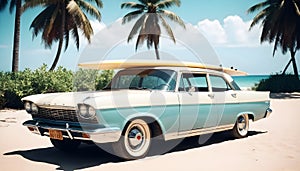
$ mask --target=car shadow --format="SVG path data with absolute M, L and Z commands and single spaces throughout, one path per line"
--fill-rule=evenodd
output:
M 232 136 L 230 132 L 231 131 L 223 131 L 225 132 L 220 132 L 211 134 L 207 134 L 205 135 L 186 138 L 179 143 L 175 148 L 168 152 L 168 153 L 177 152 L 188 150 L 190 149 L 202 147 L 206 146 L 213 145 L 229 141 L 236 140 L 238 140 Z M 248 137 L 255 136 L 261 134 L 267 133 L 267 131 L 249 131 L 248 133 Z
M 271 99 L 300 99 L 300 93 L 271 93 L 270 96 Z
M 77 150 L 72 153 L 65 153 L 60 151 L 53 147 L 40 148 L 36 149 L 14 151 L 3 154 L 6 155 L 19 155 L 31 161 L 53 164 L 59 166 L 56 170 L 63 170 L 70 171 L 92 167 L 102 165 L 100 164 L 113 163 L 124 162 L 125 160 L 119 158 L 101 149 L 96 145 L 81 145 L 81 147 Z M 186 138 L 180 141 L 178 140 L 174 140 L 163 143 L 169 147 L 174 147 L 166 152 L 160 151 L 160 154 L 174 153 L 200 147 L 207 146 L 214 144 L 222 143 L 227 141 L 236 140 L 230 136 L 228 132 L 222 132 L 220 133 L 215 133 L 211 136 L 207 135 L 207 137 L 199 136 L 194 137 Z M 250 131 L 248 136 L 254 136 L 260 134 L 266 133 L 267 132 L 255 131 Z M 153 153 L 151 156 L 158 155 Z
M 119 162 L 123 160 L 113 155 L 106 152 L 95 145 L 81 145 L 81 147 L 73 152 L 69 153 L 63 152 L 53 147 L 42 148 L 26 150 L 22 150 L 5 153 L 4 155 L 19 155 L 31 161 L 53 164 L 59 166 L 56 170 L 63 170 L 70 171 L 87 168 L 100 165 L 106 163 Z

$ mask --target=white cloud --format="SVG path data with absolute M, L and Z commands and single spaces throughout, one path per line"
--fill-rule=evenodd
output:
M 37 54 L 39 54 L 40 57 L 47 57 L 51 56 L 53 52 L 57 53 L 56 52 L 55 50 L 45 49 L 28 49 L 23 52 L 25 54 L 23 55 L 29 56 L 33 56 Z
M 249 29 L 250 25 L 252 21 L 244 21 L 241 17 L 234 15 L 236 16 L 228 16 L 224 19 L 222 23 L 220 21 L 216 20 L 211 21 L 211 20 L 206 19 L 199 22 L 196 26 L 197 29 L 206 36 L 207 39 L 213 44 L 217 46 L 225 46 L 229 47 L 234 46 L 232 47 L 240 46 L 238 47 L 255 46 L 260 46 L 260 41 L 259 43 L 260 37 L 261 29 L 258 25 L 253 27 L 250 32 Z
M 208 38 L 213 41 L 213 43 L 221 44 L 226 43 L 227 39 L 226 33 L 220 22 L 217 20 L 215 20 L 211 21 L 207 19 L 206 19 L 199 22 L 196 27 L 197 28 Z

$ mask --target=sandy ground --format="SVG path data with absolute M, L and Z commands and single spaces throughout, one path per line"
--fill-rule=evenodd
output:
M 0 111 L 0 170 L 58 170 L 120 170 L 124 171 L 167 170 L 179 171 L 187 170 L 191 171 L 208 170 L 256 170 L 285 171 L 300 170 L 300 99 L 297 95 L 292 97 L 283 95 L 277 96 L 272 99 L 271 105 L 273 112 L 269 118 L 252 123 L 250 123 L 250 130 L 249 137 L 242 139 L 232 139 L 227 132 L 214 134 L 206 144 L 198 144 L 199 137 L 188 138 L 183 141 L 173 150 L 163 155 L 148 157 L 142 160 L 130 161 L 124 161 L 99 149 L 95 145 L 89 146 L 82 146 L 76 153 L 68 154 L 59 151 L 53 148 L 48 138 L 35 135 L 30 132 L 21 124 L 26 120 L 31 118 L 25 111 Z

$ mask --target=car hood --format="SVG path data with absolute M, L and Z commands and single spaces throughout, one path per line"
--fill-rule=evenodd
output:
M 29 101 L 34 103 L 38 105 L 39 106 L 53 106 L 72 107 L 76 107 L 78 103 L 86 103 L 92 101 L 96 98 L 97 99 L 106 99 L 109 97 L 121 97 L 129 93 L 130 94 L 138 94 L 142 95 L 150 92 L 149 91 L 135 90 L 118 90 L 116 91 L 99 91 L 79 92 L 73 92 L 57 93 L 53 93 L 41 94 L 33 95 L 22 98 L 22 101 Z

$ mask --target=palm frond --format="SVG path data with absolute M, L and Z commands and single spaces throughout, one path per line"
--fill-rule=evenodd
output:
M 121 9 L 125 8 L 136 9 L 144 9 L 145 7 L 145 5 L 139 4 L 135 2 L 125 2 L 127 3 L 122 3 L 121 5 Z
M 6 7 L 8 3 L 8 1 L 6 0 L 0 0 L 0 11 L 4 10 Z
M 94 6 L 89 3 L 88 3 L 84 0 L 77 0 L 77 2 L 78 6 L 85 10 L 87 12 L 92 16 L 94 16 L 100 23 L 101 19 L 101 14 L 99 10 Z
M 276 38 L 273 50 L 273 56 L 274 56 L 278 46 L 280 39 L 280 35 L 277 35 Z
M 65 31 L 64 35 L 65 45 L 64 51 L 66 51 L 68 47 L 69 43 L 69 36 L 70 38 L 69 33 L 69 29 L 65 27 Z
M 148 15 L 145 20 L 145 24 L 142 27 L 139 34 L 141 35 L 145 35 L 146 36 L 147 44 L 148 49 L 153 46 L 154 43 L 159 41 L 156 40 L 157 38 L 158 40 L 161 34 L 161 30 L 158 22 L 159 22 L 158 16 L 155 14 L 148 14 Z M 154 44 L 157 45 L 159 44 Z
M 128 23 L 129 22 L 138 17 L 140 17 L 138 16 L 144 12 L 143 10 L 137 10 L 132 12 L 131 12 L 125 15 L 122 19 L 122 24 Z
M 48 5 L 57 4 L 57 0 L 25 0 L 25 2 L 23 6 L 22 7 L 22 12 L 26 11 L 29 8 L 35 8 L 35 7 Z
M 178 16 L 174 13 L 170 11 L 164 10 L 160 10 L 157 12 L 167 17 L 171 20 L 177 23 L 184 28 L 185 28 L 185 25 L 183 20 Z
M 91 43 L 91 35 L 93 35 L 93 30 L 91 25 L 89 21 L 88 19 L 87 21 L 87 17 L 83 12 L 84 17 L 86 18 L 85 23 L 82 23 L 81 27 L 78 27 L 83 31 L 85 38 L 89 41 L 87 42 Z
M 49 33 L 51 32 L 53 27 L 54 27 L 54 23 L 57 17 L 59 10 L 59 6 L 56 6 L 55 10 L 52 12 L 50 20 L 46 27 L 44 29 L 44 33 L 42 34 L 46 34 L 43 36 L 48 37 Z
M 137 50 L 139 46 L 141 46 L 144 42 L 146 39 L 147 35 L 139 35 L 137 38 L 135 50 Z
M 162 0 L 147 0 L 148 3 L 152 4 L 156 4 L 160 1 Z
M 159 15 L 160 18 L 163 26 L 167 32 L 167 33 L 171 39 L 172 39 L 175 44 L 176 42 L 175 37 L 172 30 L 170 26 L 165 20 L 163 17 L 164 16 Z
M 14 12 L 13 11 L 16 6 L 17 2 L 17 0 L 11 0 L 9 8 L 10 13 Z
M 95 2 L 97 6 L 97 7 L 102 8 L 103 8 L 103 4 L 102 0 L 86 0 L 90 2 Z
M 175 6 L 180 7 L 181 3 L 181 1 L 179 0 L 163 0 L 165 1 L 161 1 L 156 4 L 157 7 L 161 9 L 168 8 L 175 5 Z
M 32 22 L 30 26 L 30 29 L 33 29 L 33 38 L 37 36 L 39 32 L 41 32 L 45 27 L 48 23 L 50 21 L 51 15 L 55 9 L 56 7 L 52 5 L 49 6 L 43 10 L 40 14 L 38 14 Z
M 295 9 L 298 16 L 300 17 L 300 8 L 299 10 L 300 6 L 300 4 L 299 0 L 297 5 L 297 2 L 294 1 L 293 4 Z
M 78 5 L 75 1 L 70 1 L 68 5 L 67 6 L 67 10 L 74 19 L 74 21 L 75 21 L 77 25 L 81 25 L 82 23 L 86 23 L 87 18 L 86 17 L 79 6 Z
M 62 22 L 62 17 L 56 17 L 51 30 L 46 28 L 49 27 L 49 21 L 48 21 L 43 30 L 42 39 L 42 41 L 44 41 L 45 46 L 51 48 L 53 42 L 62 41 L 61 38 L 61 27 L 63 27 Z M 47 34 L 48 29 L 49 31 Z M 60 16 L 59 14 L 58 16 Z
M 261 12 L 255 16 L 250 26 L 249 30 L 253 29 L 251 28 L 253 27 L 266 17 L 266 16 L 268 9 L 267 8 L 263 10 Z
M 80 44 L 79 39 L 80 41 L 77 27 L 73 27 L 72 31 L 71 29 L 72 37 L 75 38 L 75 41 L 77 49 L 79 49 L 79 42 Z
M 259 3 L 251 7 L 247 10 L 247 13 L 252 13 L 261 9 L 265 7 L 266 6 L 270 5 L 270 4 L 269 0 L 264 1 L 266 2 Z
M 136 35 L 139 30 L 143 25 L 145 23 L 146 15 L 147 14 L 143 14 L 136 22 L 133 27 L 128 37 L 127 41 L 129 42 L 134 36 L 135 35 Z
M 138 0 L 141 4 L 146 5 L 147 5 L 148 1 L 149 0 Z

